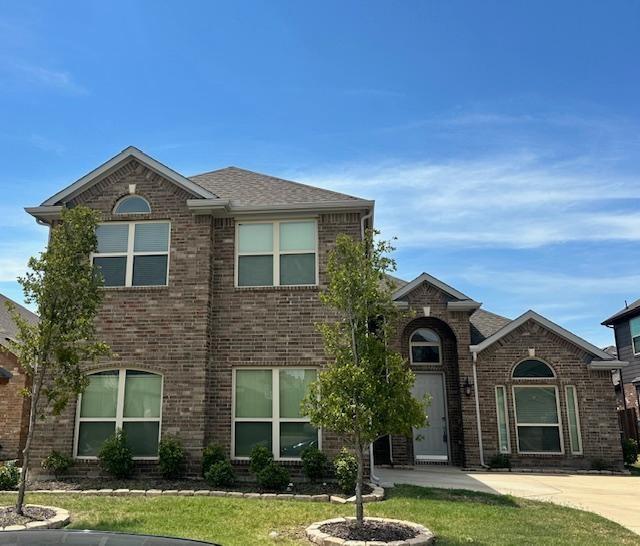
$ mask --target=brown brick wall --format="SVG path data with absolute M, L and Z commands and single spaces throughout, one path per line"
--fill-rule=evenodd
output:
M 516 466 L 529 468 L 542 466 L 581 468 L 589 469 L 593 460 L 601 459 L 611 466 L 619 469 L 622 461 L 617 419 L 615 394 L 609 371 L 590 371 L 584 362 L 590 357 L 587 353 L 532 321 L 529 321 L 477 356 L 478 384 L 482 421 L 482 430 L 486 462 L 498 451 L 497 422 L 495 396 L 495 385 L 507 386 L 507 394 L 512 463 Z M 565 450 L 565 455 L 521 455 L 517 453 L 512 385 L 543 384 L 556 385 L 559 391 L 562 428 Z M 511 380 L 511 372 L 515 364 L 529 355 L 528 348 L 535 348 L 535 356 L 550 364 L 556 372 L 557 379 L 529 381 Z M 574 385 L 577 393 L 584 455 L 571 455 L 566 409 L 565 385 Z
M 18 365 L 17 358 L 11 353 L 0 348 L 0 366 L 11 373 L 12 377 L 7 380 L 0 380 L 0 460 L 20 459 L 28 428 L 29 410 L 29 400 L 21 395 L 21 390 L 28 386 L 30 382 L 23 369 Z
M 132 160 L 83 194 L 73 204 L 82 204 L 101 211 L 104 220 L 165 219 L 171 221 L 171 233 L 169 267 L 169 286 L 162 287 L 104 288 L 105 299 L 97 319 L 98 336 L 112 347 L 113 355 L 100 361 L 100 368 L 134 367 L 164 374 L 164 392 L 162 422 L 162 435 L 171 434 L 181 439 L 188 453 L 191 472 L 199 469 L 205 429 L 205 383 L 209 349 L 209 324 L 212 224 L 210 216 L 193 216 L 186 206 L 186 200 L 190 195 Z M 40 459 L 54 449 L 72 455 L 76 403 L 71 403 L 60 417 L 51 417 L 38 430 L 33 468 L 38 469 Z M 128 186 L 131 182 L 137 184 L 136 193 L 147 198 L 153 213 L 145 215 L 112 216 L 111 212 L 117 200 L 128 193 Z M 95 462 L 77 468 L 96 467 Z

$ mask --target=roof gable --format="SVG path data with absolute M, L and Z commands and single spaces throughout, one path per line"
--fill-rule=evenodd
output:
M 404 297 L 424 283 L 427 283 L 432 285 L 444 292 L 456 300 L 463 302 L 478 303 L 468 296 L 438 279 L 424 272 L 413 280 L 398 288 L 393 294 L 393 298 L 395 301 Z
M 154 159 L 135 147 L 130 146 L 95 169 L 44 201 L 41 206 L 46 207 L 60 205 L 88 189 L 129 160 L 134 158 L 145 166 L 198 198 L 213 199 L 217 197 L 216 195 Z
M 540 315 L 532 310 L 529 310 L 519 317 L 505 325 L 496 332 L 477 345 L 470 345 L 470 350 L 474 353 L 480 353 L 499 340 L 515 330 L 527 321 L 532 320 L 566 340 L 581 348 L 601 361 L 607 361 L 616 365 L 613 367 L 621 367 L 624 363 L 619 362 L 610 354 Z

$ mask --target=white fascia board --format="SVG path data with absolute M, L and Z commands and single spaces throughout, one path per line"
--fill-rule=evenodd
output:
M 210 199 L 204 200 L 192 199 L 187 201 L 187 206 L 196 214 L 220 214 L 237 217 L 246 216 L 262 216 L 269 215 L 273 216 L 297 214 L 305 214 L 325 212 L 350 210 L 357 211 L 373 209 L 374 201 L 360 200 L 348 200 L 321 202 L 313 202 L 289 204 L 253 205 L 234 205 L 232 201 L 220 199 Z
M 45 206 L 55 205 L 62 201 L 67 200 L 96 184 L 101 178 L 107 175 L 122 163 L 130 158 L 134 158 L 152 170 L 189 192 L 204 199 L 215 199 L 217 196 L 192 181 L 166 166 L 134 147 L 130 146 L 75 182 L 49 198 L 41 204 Z
M 614 370 L 622 368 L 628 366 L 628 362 L 613 360 L 605 361 L 607 360 L 595 360 L 586 365 L 588 368 L 594 370 Z
M 214 199 L 188 199 L 186 203 L 188 208 L 195 214 L 210 214 L 221 211 L 226 212 L 229 210 L 230 201 L 216 198 Z
M 392 296 L 394 300 L 400 299 L 408 294 L 413 290 L 424 282 L 426 282 L 435 286 L 446 293 L 459 300 L 474 301 L 474 300 L 466 295 L 434 277 L 424 272 L 423 273 L 407 284 L 395 291 Z
M 47 223 L 53 220 L 60 218 L 64 207 L 60 205 L 55 206 L 48 206 L 26 207 L 24 210 L 38 220 Z
M 609 354 L 592 344 L 533 311 L 529 310 L 519 317 L 509 323 L 479 344 L 470 346 L 470 352 L 478 354 L 500 339 L 512 332 L 520 326 L 530 319 L 534 321 L 563 338 L 573 343 L 601 360 L 611 362 L 615 359 Z

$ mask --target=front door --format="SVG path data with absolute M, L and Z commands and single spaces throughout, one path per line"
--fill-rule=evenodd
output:
M 421 399 L 425 394 L 429 394 L 431 398 L 430 404 L 427 408 L 429 426 L 414 430 L 413 436 L 414 442 L 414 455 L 417 461 L 448 461 L 448 434 L 444 380 L 443 374 L 435 373 L 417 372 L 413 392 L 414 397 Z

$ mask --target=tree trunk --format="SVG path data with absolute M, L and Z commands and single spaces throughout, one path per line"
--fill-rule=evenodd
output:
M 358 525 L 362 525 L 364 521 L 364 511 L 362 495 L 364 471 L 364 450 L 359 444 L 356 449 L 357 463 L 358 463 L 356 487 L 356 521 Z
M 31 397 L 29 424 L 25 445 L 23 451 L 22 466 L 16 505 L 16 512 L 23 516 L 23 509 L 28 473 L 28 469 L 30 462 L 30 452 L 37 416 L 37 406 L 42 383 L 42 371 L 36 373 L 39 375 L 37 381 L 34 381 Z

